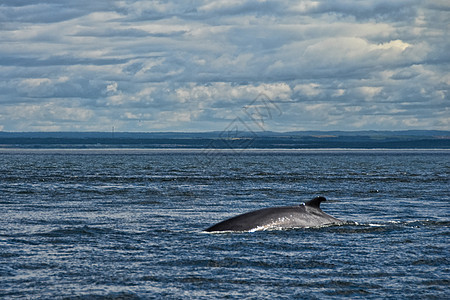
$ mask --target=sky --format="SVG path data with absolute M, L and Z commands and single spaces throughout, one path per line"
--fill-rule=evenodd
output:
M 195 132 L 228 130 L 273 131 L 322 130 L 407 130 L 411 129 L 450 130 L 450 2 L 445 0 L 418 1 L 414 0 L 317 1 L 247 0 L 188 1 L 20 0 L 0 0 L 0 131 L 110 131 L 147 132 L 178 131 Z

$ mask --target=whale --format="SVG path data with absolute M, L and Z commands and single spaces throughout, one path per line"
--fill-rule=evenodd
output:
M 321 210 L 320 205 L 322 202 L 327 201 L 325 197 L 320 196 L 299 205 L 291 206 L 282 206 L 265 208 L 241 214 L 218 223 L 204 230 L 206 232 L 239 232 L 269 230 L 320 227 L 325 226 L 346 224 L 345 222 L 329 215 Z

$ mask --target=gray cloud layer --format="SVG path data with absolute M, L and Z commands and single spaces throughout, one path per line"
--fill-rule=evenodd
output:
M 243 114 L 243 108 L 263 92 L 281 112 L 264 123 L 264 129 L 278 131 L 299 130 L 422 129 L 449 129 L 449 71 L 450 52 L 449 42 L 450 6 L 447 1 L 229 1 L 56 1 L 3 0 L 0 9 L 0 130 L 13 131 L 104 131 L 110 131 L 113 125 L 119 131 L 198 131 L 221 130 Z

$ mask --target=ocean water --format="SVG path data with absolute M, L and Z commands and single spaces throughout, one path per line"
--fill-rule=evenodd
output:
M 345 297 L 355 299 L 445 299 L 450 295 L 450 156 L 448 151 L 343 151 L 245 151 L 93 150 L 4 150 L 0 152 L 0 299 L 336 299 Z M 321 205 L 324 212 L 350 222 L 344 226 L 220 234 L 202 233 L 203 229 L 217 222 L 240 213 L 271 206 L 294 205 L 319 195 L 324 196 L 329 200 Z

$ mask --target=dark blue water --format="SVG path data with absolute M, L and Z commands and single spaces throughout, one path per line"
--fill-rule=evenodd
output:
M 109 150 L 97 151 L 24 151 L 6 150 L 0 153 L 0 299 L 198 299 L 282 299 L 286 298 L 313 299 L 342 298 L 442 299 L 450 296 L 450 156 L 448 151 L 326 151 L 211 153 L 198 152 Z M 232 215 L 269 206 L 290 205 L 306 201 L 317 195 L 325 196 L 331 201 L 321 204 L 324 211 L 338 218 L 354 222 L 343 226 L 248 233 L 206 234 L 201 230 Z

